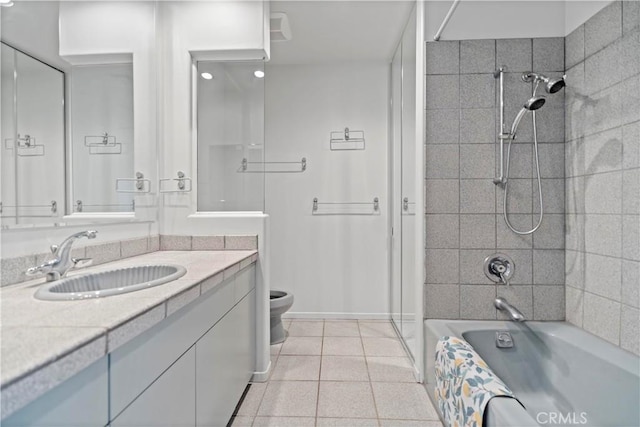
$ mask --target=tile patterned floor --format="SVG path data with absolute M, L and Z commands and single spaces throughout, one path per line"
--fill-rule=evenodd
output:
M 272 373 L 268 382 L 252 384 L 231 423 L 232 426 L 251 426 L 304 427 L 309 426 L 370 427 L 442 427 L 437 415 L 422 385 L 415 382 L 413 369 L 391 324 L 385 321 L 357 320 L 286 320 L 285 327 L 290 334 L 285 343 L 271 346 Z

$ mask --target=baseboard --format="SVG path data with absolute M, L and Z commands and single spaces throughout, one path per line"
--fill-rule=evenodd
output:
M 272 365 L 271 361 L 270 360 L 267 368 L 266 371 L 259 372 L 257 371 L 253 373 L 251 380 L 251 382 L 267 382 L 269 378 Z
M 390 313 L 351 313 L 329 312 L 287 312 L 281 317 L 285 319 L 314 319 L 357 320 L 390 320 L 391 318 Z

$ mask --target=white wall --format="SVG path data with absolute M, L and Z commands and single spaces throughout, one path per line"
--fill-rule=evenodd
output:
M 564 1 L 537 1 L 533 0 L 515 1 L 506 1 L 462 0 L 458 6 L 441 36 L 441 40 L 513 38 L 552 37 L 564 36 Z M 425 6 L 425 35 L 427 41 L 432 41 L 453 1 L 426 1 Z
M 218 1 L 214 2 L 184 1 L 157 1 L 158 42 L 160 46 L 159 65 L 162 93 L 158 103 L 160 156 L 159 166 L 161 178 L 173 178 L 178 170 L 184 171 L 187 177 L 195 178 L 197 164 L 194 78 L 196 74 L 191 64 L 195 55 L 199 59 L 261 59 L 269 54 L 268 24 L 269 4 L 265 2 Z M 250 234 L 258 236 L 260 258 L 258 266 L 257 297 L 262 303 L 257 305 L 258 333 L 258 349 L 257 372 L 267 372 L 269 367 L 269 262 L 268 217 L 262 214 L 241 215 L 212 213 L 197 213 L 197 200 L 198 188 L 194 178 L 193 192 L 178 194 L 160 194 L 161 217 L 160 224 L 162 234 L 195 235 L 226 234 Z
M 483 0 L 462 0 L 444 30 L 441 40 L 491 39 L 514 38 L 564 37 L 612 1 L 588 0 L 554 0 L 546 1 L 524 0 L 503 1 Z M 432 41 L 453 1 L 425 1 L 425 36 L 427 41 Z
M 386 317 L 389 310 L 388 259 L 387 120 L 389 65 L 385 63 L 359 63 L 346 65 L 266 65 L 266 161 L 295 161 L 305 156 L 308 162 L 307 171 L 299 174 L 285 174 L 271 173 L 266 175 L 266 210 L 271 219 L 271 288 L 292 291 L 295 301 L 289 315 L 298 316 L 354 317 L 359 316 Z M 312 201 L 315 196 L 321 201 L 372 201 L 375 196 L 380 198 L 380 215 L 366 216 L 312 216 Z M 361 151 L 329 151 L 329 133 L 346 128 L 365 131 L 366 149 Z
M 612 0 L 592 0 L 588 1 L 580 0 L 565 1 L 565 35 L 569 34 L 599 11 L 612 2 Z

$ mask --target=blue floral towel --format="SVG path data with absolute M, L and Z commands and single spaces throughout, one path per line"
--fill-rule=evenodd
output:
M 483 414 L 486 406 L 491 398 L 498 396 L 514 397 L 508 387 L 500 380 L 467 342 L 455 337 L 444 336 L 437 342 L 435 355 L 436 361 L 435 367 L 436 381 L 435 393 L 440 411 L 446 424 L 451 427 L 481 427 L 483 423 Z

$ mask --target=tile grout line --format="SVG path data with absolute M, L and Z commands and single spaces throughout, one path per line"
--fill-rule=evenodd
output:
M 321 349 L 320 347 L 320 365 L 318 375 L 318 380 L 316 400 L 316 407 L 314 421 L 314 426 L 317 426 L 318 420 L 319 407 L 320 397 L 320 389 L 322 372 L 322 368 L 324 357 L 324 349 L 325 327 L 325 319 L 323 319 L 322 322 Z
M 373 403 L 376 419 L 377 424 L 380 425 L 380 419 L 377 405 L 374 392 L 373 394 L 373 386 L 370 373 L 368 362 L 367 355 L 365 351 L 364 343 L 360 327 L 360 321 L 358 320 L 357 324 L 360 341 L 363 351 L 363 356 L 367 373 L 369 388 L 370 386 L 371 395 Z

